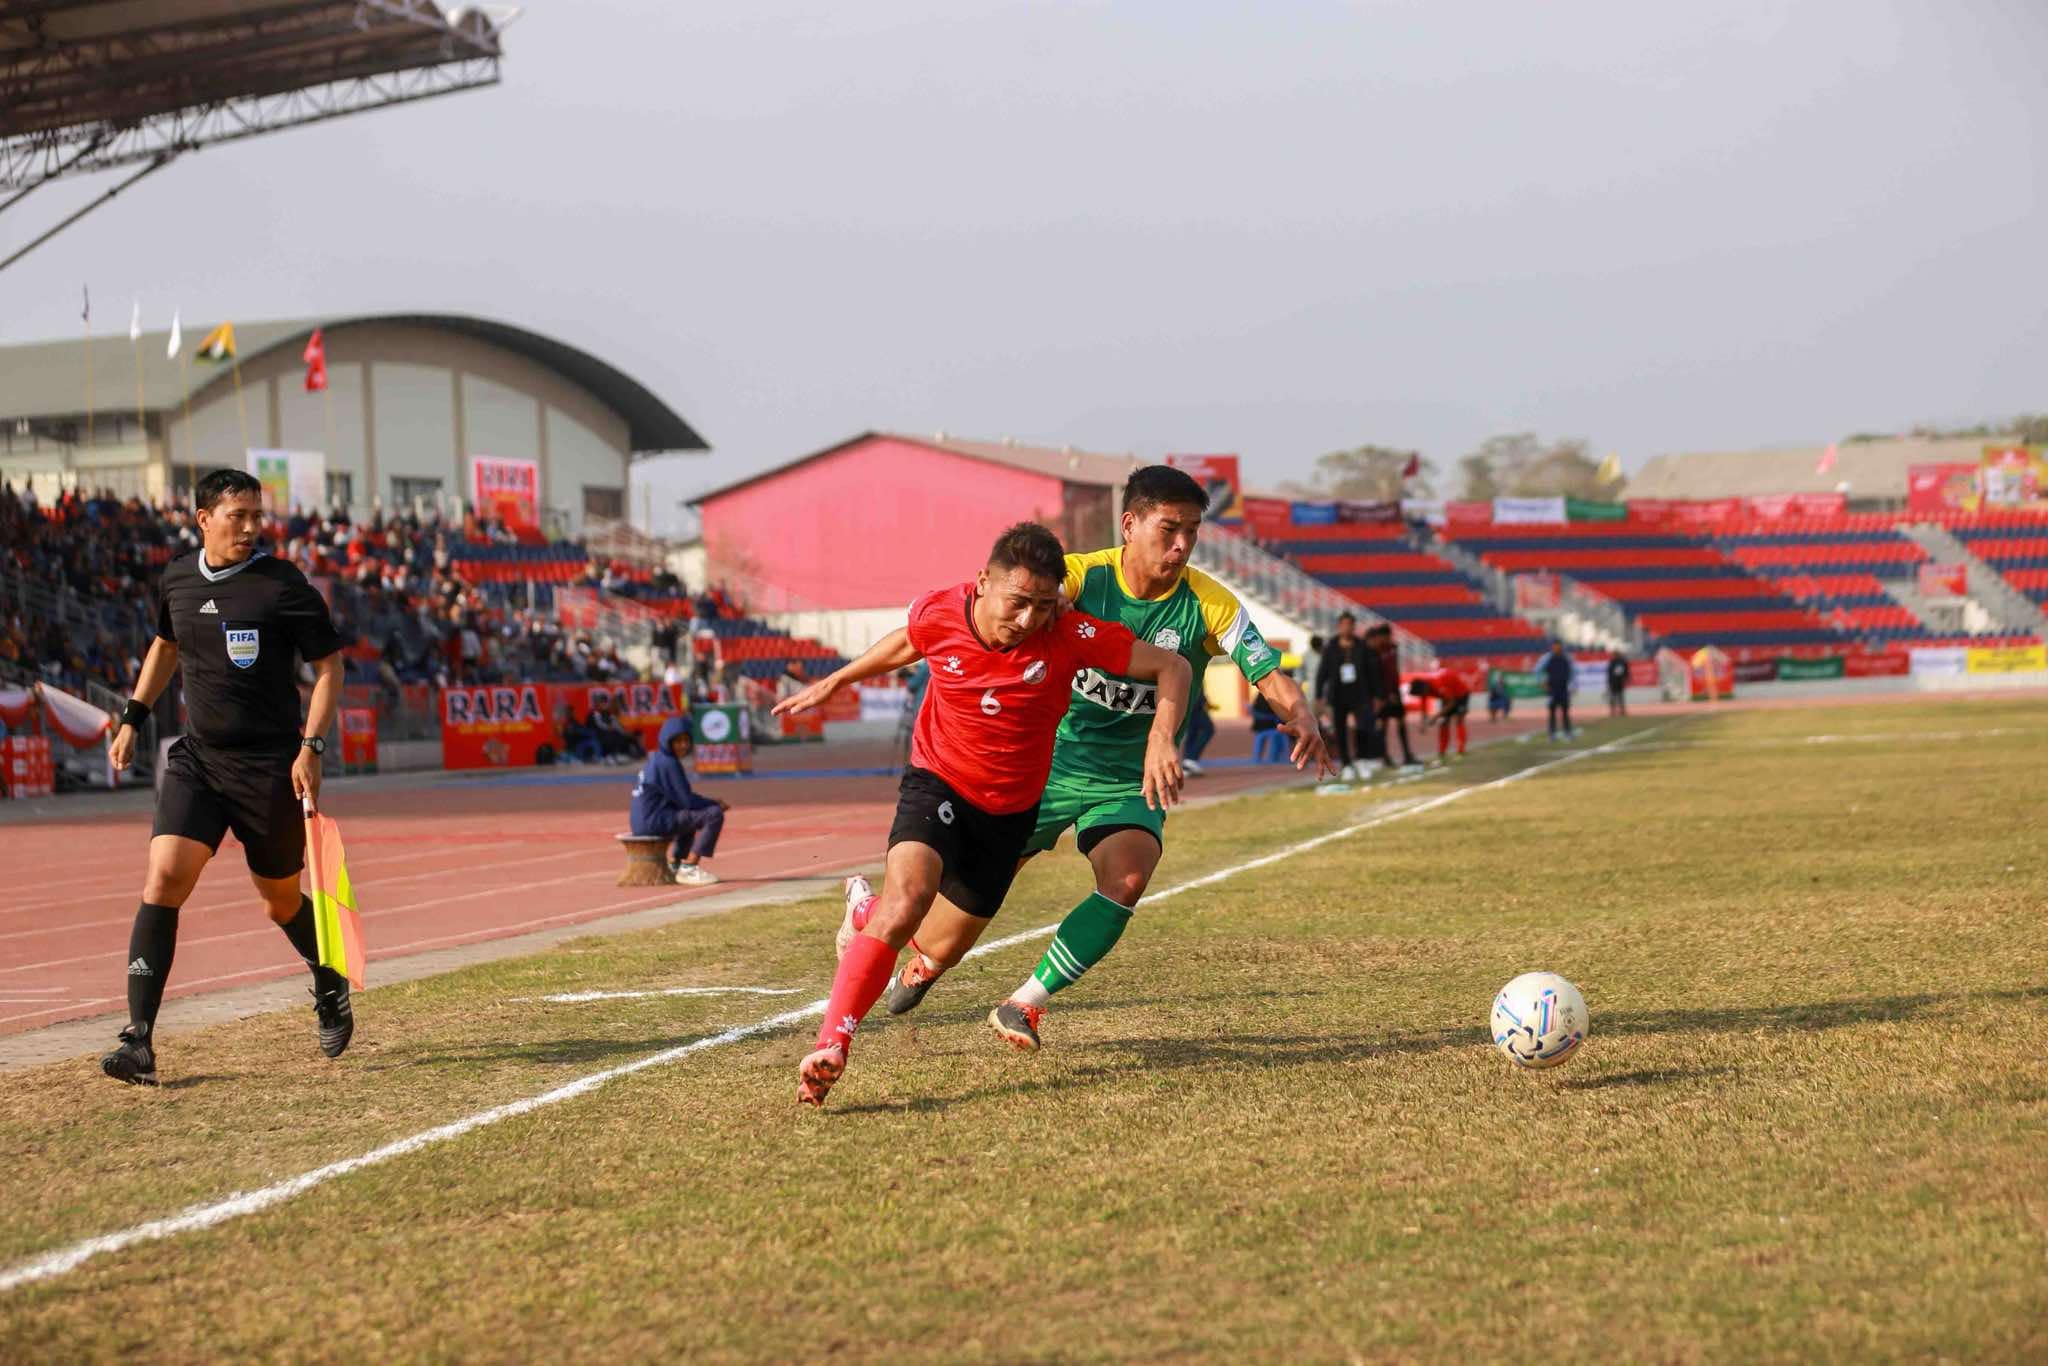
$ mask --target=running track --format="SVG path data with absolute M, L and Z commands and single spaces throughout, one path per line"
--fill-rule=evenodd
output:
M 881 776 L 793 776 L 701 781 L 704 789 L 733 803 L 715 865 L 726 886 L 708 889 L 615 887 L 624 860 L 612 837 L 622 830 L 632 769 L 467 776 L 432 774 L 327 783 L 322 806 L 343 828 L 351 875 L 363 905 L 369 962 L 589 921 L 760 883 L 825 874 L 878 861 L 894 804 L 896 780 Z M 123 1009 L 127 941 L 146 866 L 148 807 L 134 794 L 53 801 L 50 815 L 0 827 L 0 1036 Z M 232 834 L 181 913 L 177 952 L 167 1000 L 304 974 L 304 968 L 255 899 Z M 1189 795 L 1216 795 L 1270 782 L 1286 770 L 1227 766 L 1191 783 Z M 766 763 L 874 763 L 875 752 L 810 746 L 764 754 Z M 1220 733 L 1210 757 L 1248 754 L 1248 734 L 1239 726 Z

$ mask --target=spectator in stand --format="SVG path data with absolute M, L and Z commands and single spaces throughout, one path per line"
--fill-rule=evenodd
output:
M 1626 655 L 1618 651 L 1609 658 L 1606 668 L 1607 698 L 1610 717 L 1626 717 L 1626 690 L 1629 682 L 1630 666 Z
M 657 748 L 647 756 L 632 795 L 631 830 L 634 835 L 672 837 L 675 841 L 671 864 L 678 881 L 687 885 L 708 886 L 720 880 L 701 864 L 703 859 L 713 857 L 728 806 L 723 801 L 695 793 L 683 763 L 694 750 L 689 718 L 678 716 L 665 721 L 659 733 Z
M 596 764 L 603 760 L 604 752 L 596 732 L 576 719 L 572 707 L 565 703 L 562 708 L 559 723 L 563 754 L 581 762 Z
M 1340 765 L 1339 777 L 1347 782 L 1360 779 L 1359 761 L 1365 763 L 1367 780 L 1377 760 L 1381 677 L 1377 649 L 1356 632 L 1356 616 L 1347 611 L 1339 616 L 1336 636 L 1325 645 L 1313 684 L 1314 701 L 1331 717 Z
M 687 681 L 687 675 L 681 665 L 674 657 L 670 657 L 664 665 L 661 674 L 661 679 L 664 686 L 681 686 Z
M 615 711 L 609 694 L 605 692 L 594 692 L 591 709 L 585 720 L 585 726 L 593 733 L 605 762 L 637 759 L 643 752 L 642 742 L 623 727 Z
M 1384 755 L 1388 766 L 1393 767 L 1391 735 L 1398 734 L 1404 767 L 1410 769 L 1421 767 L 1414 758 L 1406 724 L 1406 704 L 1401 692 L 1399 655 L 1390 624 L 1381 623 L 1365 633 L 1380 668 L 1378 717 L 1382 728 L 1379 752 Z
M 1575 684 L 1575 664 L 1565 652 L 1561 641 L 1553 640 L 1549 654 L 1545 656 L 1542 667 L 1547 691 L 1547 721 L 1549 738 L 1554 742 L 1576 739 L 1571 723 L 1570 712 L 1571 692 Z
M 692 682 L 694 686 L 708 691 L 712 685 L 720 660 L 719 640 L 711 626 L 707 623 L 693 630 L 691 642 L 692 664 Z

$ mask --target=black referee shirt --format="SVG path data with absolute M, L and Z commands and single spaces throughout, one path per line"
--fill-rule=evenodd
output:
M 227 749 L 279 749 L 294 746 L 302 733 L 294 654 L 314 662 L 333 653 L 340 643 L 325 602 L 295 566 L 261 553 L 222 571 L 205 567 L 202 549 L 174 558 L 161 577 L 157 635 L 177 646 L 191 735 L 202 744 Z

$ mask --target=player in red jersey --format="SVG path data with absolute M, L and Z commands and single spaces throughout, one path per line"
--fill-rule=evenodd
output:
M 1467 751 L 1467 720 L 1472 689 L 1469 680 L 1453 667 L 1442 667 L 1432 673 L 1416 677 L 1409 683 L 1412 696 L 1426 699 L 1434 697 L 1440 706 L 1437 715 L 1424 722 L 1438 726 L 1438 761 L 1443 763 L 1448 752 L 1453 725 L 1455 724 L 1458 756 L 1463 757 Z
M 851 663 L 775 706 L 775 715 L 791 715 L 820 705 L 842 686 L 926 659 L 931 670 L 889 839 L 884 892 L 845 944 L 814 1050 L 800 1064 L 798 1100 L 820 1106 L 844 1069 L 853 1034 L 894 976 L 896 961 L 940 893 L 971 916 L 991 917 L 1001 905 L 1031 836 L 1051 763 L 1055 732 L 1068 707 L 1072 677 L 1084 667 L 1157 683 L 1158 701 L 1144 760 L 1144 799 L 1162 808 L 1177 801 L 1183 777 L 1175 741 L 1192 686 L 1192 670 L 1183 656 L 1137 640 L 1127 628 L 1076 611 L 1056 616 L 1057 594 L 1065 573 L 1064 549 L 1050 530 L 1025 522 L 1002 533 L 976 579 L 926 594 L 911 605 L 908 626 L 892 632 Z

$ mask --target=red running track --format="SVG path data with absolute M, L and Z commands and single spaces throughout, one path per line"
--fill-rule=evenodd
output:
M 598 919 L 760 883 L 825 874 L 879 860 L 894 804 L 897 781 L 887 777 L 780 777 L 703 783 L 733 805 L 715 863 L 722 887 L 617 888 L 623 858 L 612 837 L 622 830 L 632 773 L 623 769 L 556 780 L 539 774 L 456 780 L 439 774 L 328 783 L 323 806 L 343 829 L 351 875 L 363 903 L 370 962 Z M 141 795 L 64 798 L 51 817 L 0 826 L 0 1036 L 123 1009 L 128 938 L 146 867 L 149 807 Z M 183 910 L 168 1000 L 292 976 L 305 969 L 253 895 L 239 846 L 230 835 Z M 1191 783 L 1189 795 L 1214 795 L 1272 781 L 1283 769 L 1231 767 Z M 1225 732 L 1215 749 L 1245 751 L 1245 737 Z

